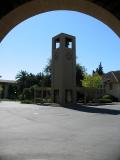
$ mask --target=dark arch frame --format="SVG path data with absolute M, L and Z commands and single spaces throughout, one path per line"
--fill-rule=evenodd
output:
M 112 13 L 98 5 L 92 2 L 92 0 L 68 0 L 57 0 L 57 3 L 56 0 L 45 0 L 47 1 L 41 0 L 26 0 L 26 3 L 21 4 L 16 7 L 15 8 L 10 10 L 4 17 L 3 15 L 0 21 L 0 42 L 6 35 L 6 34 L 18 24 L 27 19 L 35 15 L 46 12 L 50 11 L 59 10 L 69 10 L 81 12 L 94 17 L 104 23 L 108 26 L 119 36 L 120 36 L 120 23 L 119 19 L 112 14 Z

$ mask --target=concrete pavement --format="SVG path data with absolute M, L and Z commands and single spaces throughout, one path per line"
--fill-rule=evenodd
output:
M 1 102 L 0 105 L 0 160 L 119 160 L 120 158 L 120 105 L 111 105 L 103 106 L 91 107 L 91 112 L 87 112 L 90 108 L 83 110 L 79 111 L 60 107 L 40 106 L 36 105 L 21 104 L 18 102 Z M 110 110 L 115 111 L 114 113 L 108 112 Z M 102 112 L 105 108 L 107 112 Z M 97 111 L 95 113 L 94 109 Z

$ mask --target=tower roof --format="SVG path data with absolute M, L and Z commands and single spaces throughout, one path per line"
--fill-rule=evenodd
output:
M 69 38 L 74 38 L 76 37 L 65 33 L 61 33 L 59 34 L 52 38 L 55 38 L 66 37 Z

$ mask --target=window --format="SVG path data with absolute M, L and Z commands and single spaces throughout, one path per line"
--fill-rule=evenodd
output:
M 67 38 L 66 37 L 65 46 L 67 48 L 72 48 L 72 40 Z
M 56 39 L 55 44 L 55 49 L 60 48 L 60 40 L 58 39 Z

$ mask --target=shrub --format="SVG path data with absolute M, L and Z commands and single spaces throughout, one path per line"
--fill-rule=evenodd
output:
M 103 99 L 99 99 L 100 103 L 112 103 L 112 100 L 110 99 L 101 98 Z
M 36 98 L 35 101 L 35 103 L 41 103 L 42 104 L 43 103 L 43 99 L 41 98 Z
M 27 99 L 31 100 L 32 98 L 31 93 L 31 89 L 30 88 L 26 88 L 23 90 L 23 95 L 25 100 L 26 99 L 29 100 Z
M 47 99 L 47 103 L 52 103 L 52 99 Z
M 23 100 L 24 99 L 23 94 L 21 94 L 18 96 L 19 100 Z
M 111 99 L 111 95 L 105 95 L 101 98 L 104 99 Z
M 118 102 L 118 98 L 114 97 L 116 96 L 110 95 L 105 95 L 101 98 L 104 99 L 110 99 L 114 102 Z
M 114 102 L 118 102 L 118 98 L 114 97 L 116 96 L 110 95 L 112 101 Z
M 51 103 L 53 101 L 50 99 L 40 98 L 36 98 L 35 101 L 35 103 L 39 103 L 43 104 L 46 103 Z
M 31 100 L 21 100 L 21 103 L 28 104 L 33 104 L 33 101 Z

